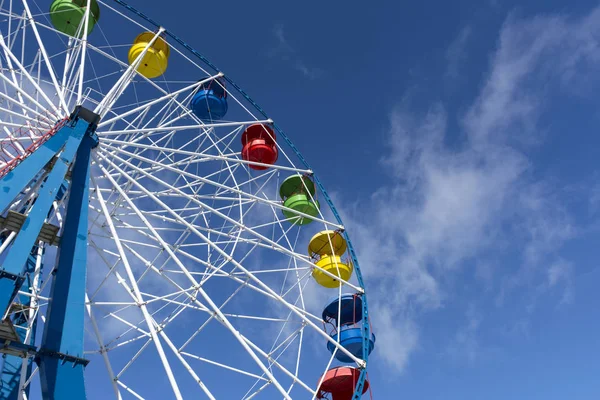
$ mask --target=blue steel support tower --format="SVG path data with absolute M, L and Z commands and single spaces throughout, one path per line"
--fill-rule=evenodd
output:
M 0 243 L 7 239 L 6 232 L 12 231 L 14 238 L 0 265 L 0 311 L 2 318 L 0 325 L 0 352 L 4 353 L 0 394 L 2 399 L 17 399 L 23 362 L 31 369 L 30 360 L 34 359 L 39 366 L 43 399 L 85 399 L 83 370 L 88 361 L 83 358 L 88 217 L 89 174 L 91 151 L 99 143 L 95 132 L 99 119 L 98 115 L 78 105 L 69 118 L 61 121 L 37 143 L 37 148 L 18 162 L 1 172 L 0 179 L 0 209 L 2 222 L 5 232 L 0 239 Z M 18 294 L 22 285 L 30 279 L 37 262 L 39 241 L 58 246 L 58 258 L 52 278 L 50 300 L 40 347 L 36 346 L 33 328 L 27 341 L 21 327 L 27 323 L 24 304 L 28 301 Z M 68 197 L 65 203 L 66 212 L 61 237 L 57 228 L 47 223 L 46 219 L 54 201 L 63 197 L 68 189 Z M 29 199 L 26 206 L 19 205 L 19 212 L 13 209 L 26 189 L 37 183 L 40 184 L 35 197 Z
M 17 400 L 23 362 L 27 362 L 27 377 L 31 372 L 31 360 L 23 357 L 19 354 L 15 355 L 8 353 L 3 356 L 2 373 L 0 391 L 0 399 L 13 400 Z M 12 324 L 16 327 L 15 331 L 21 343 L 28 345 L 35 343 L 36 322 L 34 321 L 29 338 L 26 338 L 26 329 L 29 321 L 26 315 L 27 308 L 26 306 L 15 312 L 11 317 Z M 31 280 L 34 274 L 36 266 L 38 252 L 41 248 L 43 252 L 43 247 L 34 246 L 28 258 L 24 271 L 26 278 L 24 282 L 30 287 L 33 283 Z M 17 303 L 25 305 L 30 301 L 26 296 L 19 296 Z M 0 241 L 3 242 L 5 238 L 1 238 Z M 24 393 L 28 395 L 28 390 Z

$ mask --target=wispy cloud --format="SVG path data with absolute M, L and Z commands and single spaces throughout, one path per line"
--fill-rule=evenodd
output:
M 470 305 L 465 314 L 465 323 L 458 329 L 447 348 L 447 354 L 454 359 L 460 362 L 466 359 L 468 363 L 472 364 L 477 360 L 480 355 L 481 348 L 479 338 L 479 331 L 483 318 L 480 312 L 477 311 L 473 305 Z
M 396 370 L 402 370 L 407 366 L 411 354 L 419 343 L 419 330 L 417 325 L 411 317 L 407 316 L 400 316 L 390 308 L 384 307 L 380 307 L 380 303 L 374 303 L 375 308 L 379 314 L 377 318 L 377 328 L 376 332 L 379 348 L 390 349 L 388 346 L 393 344 L 393 351 L 378 352 L 377 357 L 381 357 Z
M 465 26 L 451 44 L 446 51 L 445 57 L 446 59 L 446 77 L 450 79 L 457 79 L 460 75 L 461 64 L 467 59 L 467 45 L 472 33 L 472 28 L 469 26 Z
M 573 273 L 574 268 L 572 263 L 562 260 L 558 260 L 548 268 L 548 287 L 552 288 L 562 283 L 565 287 L 561 300 L 561 304 L 570 304 L 573 300 L 573 289 L 572 285 Z
M 418 316 L 441 308 L 457 296 L 445 283 L 447 277 L 459 271 L 469 277 L 498 281 L 497 290 L 502 296 L 517 290 L 533 293 L 541 286 L 551 290 L 563 283 L 567 286 L 573 266 L 561 258 L 560 248 L 579 233 L 573 221 L 572 212 L 563 202 L 559 188 L 538 174 L 530 153 L 532 146 L 542 146 L 545 134 L 539 119 L 545 108 L 549 80 L 557 83 L 552 89 L 566 95 L 573 95 L 571 88 L 580 88 L 583 81 L 592 82 L 589 73 L 576 74 L 580 67 L 600 64 L 600 8 L 582 19 L 574 20 L 564 16 L 548 16 L 522 20 L 510 17 L 502 27 L 497 49 L 491 60 L 490 70 L 480 92 L 461 117 L 460 132 L 450 132 L 447 111 L 443 104 L 434 104 L 426 111 L 412 107 L 410 96 L 405 98 L 391 111 L 389 123 L 389 153 L 380 161 L 390 173 L 390 183 L 382 187 L 367 201 L 348 209 L 345 219 L 356 244 L 368 284 L 379 348 L 396 349 L 402 344 L 400 355 L 389 351 L 379 351 L 374 359 L 382 359 L 401 372 L 419 343 Z M 465 345 L 478 344 L 472 339 L 483 320 L 474 314 L 466 328 L 459 329 L 453 341 Z M 448 52 L 457 58 L 469 35 L 467 29 Z M 510 256 L 515 267 L 493 270 L 497 260 Z M 451 147 L 446 144 L 449 135 L 459 140 Z M 572 294 L 563 294 L 559 302 L 567 302 Z M 528 321 L 519 320 L 520 326 L 526 326 Z
M 307 65 L 303 59 L 299 56 L 297 52 L 292 46 L 287 39 L 284 32 L 284 28 L 283 24 L 276 24 L 273 29 L 273 34 L 276 40 L 276 44 L 268 53 L 269 57 L 273 58 L 277 58 L 290 65 L 295 70 L 302 74 L 306 78 L 312 80 L 319 78 L 323 75 L 324 71 L 319 68 Z

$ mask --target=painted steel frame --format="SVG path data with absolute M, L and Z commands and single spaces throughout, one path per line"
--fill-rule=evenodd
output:
M 122 0 L 112 0 L 159 29 L 164 29 L 164 33 L 193 54 L 217 73 L 221 73 L 221 70 L 200 53 L 172 32 L 164 28 L 158 23 Z M 366 292 L 362 292 L 363 306 L 363 317 L 365 321 L 363 325 L 363 353 L 362 360 L 367 364 L 369 353 L 368 355 L 369 342 L 371 335 L 371 331 Z M 348 250 L 355 268 L 356 276 L 360 286 L 364 290 L 364 282 L 354 247 L 346 230 L 344 230 L 343 235 L 347 242 L 348 246 Z M 249 102 L 266 119 L 270 119 L 266 112 L 238 85 L 228 76 L 223 74 L 223 79 Z M 342 220 L 330 197 L 319 179 L 313 171 L 312 175 L 315 182 L 339 224 L 343 226 Z M 277 124 L 273 123 L 273 126 L 277 133 L 281 136 L 294 152 L 306 169 L 312 171 L 310 165 L 289 138 Z M 365 381 L 367 377 L 367 371 L 364 367 L 360 373 L 359 379 L 356 386 L 353 400 L 359 400 L 362 396 Z
M 89 182 L 91 151 L 98 143 L 95 133 L 98 116 L 78 106 L 66 123 L 59 122 L 51 137 L 25 158 L 0 180 L 7 194 L 1 197 L 0 205 L 4 211 L 17 197 L 21 190 L 37 178 L 43 179 L 43 183 L 19 233 L 13 236 L 14 240 L 3 263 L 0 281 L 0 291 L 2 311 L 6 315 L 25 278 L 22 266 L 33 264 L 37 270 L 37 237 L 55 200 L 64 195 L 64 178 L 72 165 L 71 189 L 67 205 L 67 212 L 58 253 L 59 255 L 51 290 L 51 299 L 40 349 L 26 345 L 33 340 L 22 335 L 20 339 L 28 343 L 11 343 L 5 345 L 24 350 L 38 362 L 41 379 L 42 396 L 49 399 L 62 398 L 85 398 L 84 368 L 88 361 L 83 358 L 86 275 L 87 271 L 87 247 Z M 6 375 L 5 364 L 2 378 L 8 398 L 20 398 L 24 386 L 21 380 L 30 368 L 30 361 L 13 362 L 14 376 Z M 41 172 L 45 169 L 49 170 L 46 176 Z M 19 379 L 14 379 L 18 371 Z
M 88 364 L 84 357 L 84 332 L 85 298 L 87 266 L 87 249 L 89 194 L 89 182 L 91 150 L 95 143 L 94 138 L 87 133 L 89 124 L 79 119 L 78 125 L 83 129 L 85 134 L 78 149 L 71 177 L 71 188 L 67 206 L 64 228 L 59 250 L 59 255 L 51 290 L 51 301 L 48 308 L 41 346 L 37 355 L 37 361 L 39 365 L 43 398 L 54 399 L 85 399 L 84 367 Z

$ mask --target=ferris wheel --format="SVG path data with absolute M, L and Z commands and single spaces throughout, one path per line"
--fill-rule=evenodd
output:
M 375 346 L 359 264 L 344 225 L 324 187 L 288 137 L 234 81 L 177 36 L 121 0 L 0 0 L 0 305 L 1 399 L 188 399 L 311 399 L 358 400 L 370 390 L 367 374 L 368 358 Z

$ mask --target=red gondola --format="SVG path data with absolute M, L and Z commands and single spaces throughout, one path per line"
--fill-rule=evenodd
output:
M 242 135 L 242 143 L 243 147 L 242 152 L 242 158 L 247 161 L 271 165 L 275 163 L 278 157 L 278 150 L 276 144 L 276 136 L 271 127 L 260 124 L 254 124 L 247 128 Z M 250 164 L 249 167 L 255 170 L 264 170 L 269 167 L 265 165 Z
M 359 379 L 360 370 L 352 367 L 337 367 L 327 371 L 322 379 L 322 383 L 318 390 L 317 399 L 325 399 L 327 395 L 331 394 L 331 400 L 351 400 L 353 396 L 356 385 Z M 366 393 L 369 388 L 369 383 L 367 379 L 364 382 L 362 394 Z

